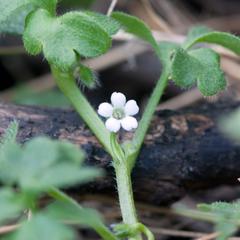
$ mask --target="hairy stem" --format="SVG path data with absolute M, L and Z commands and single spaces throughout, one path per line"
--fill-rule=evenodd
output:
M 138 223 L 137 215 L 134 201 L 133 196 L 132 184 L 131 179 L 131 174 L 128 168 L 128 165 L 125 159 L 120 160 L 122 161 L 115 160 L 117 161 L 114 161 L 114 165 L 116 176 L 118 194 L 119 198 L 119 202 L 122 215 L 123 221 L 126 224 L 133 225 Z M 136 236 L 136 240 L 142 240 L 141 235 Z

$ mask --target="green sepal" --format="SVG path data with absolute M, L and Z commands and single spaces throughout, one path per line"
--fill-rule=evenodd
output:
M 88 88 L 92 89 L 96 87 L 97 83 L 97 77 L 94 71 L 88 67 L 82 64 L 79 64 L 79 65 L 74 72 L 74 75 L 80 84 L 82 84 Z

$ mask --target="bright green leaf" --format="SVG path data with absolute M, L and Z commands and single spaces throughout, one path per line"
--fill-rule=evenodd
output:
M 25 47 L 30 54 L 36 55 L 43 51 L 44 55 L 49 62 L 59 68 L 67 71 L 77 64 L 78 59 L 77 54 L 86 57 L 95 57 L 104 53 L 111 47 L 111 38 L 105 31 L 88 18 L 77 12 L 71 12 L 57 18 L 52 17 L 46 10 L 39 10 L 34 12 L 27 17 L 25 30 L 23 38 Z
M 198 87 L 202 94 L 206 96 L 210 96 L 216 94 L 221 91 L 226 87 L 226 83 L 223 72 L 220 68 L 219 56 L 211 49 L 204 48 L 190 51 L 189 53 L 180 47 L 175 53 L 173 58 L 172 67 L 172 74 L 171 76 L 174 82 L 179 86 L 186 88 L 191 87 L 196 81 L 198 86 Z
M 36 240 L 74 240 L 76 239 L 76 235 L 74 231 L 69 227 L 68 227 L 57 221 L 46 216 L 39 214 L 34 216 L 31 220 L 31 221 L 26 222 L 23 226 L 19 228 L 14 236 L 14 240 L 29 240 L 27 239 Z
M 203 27 L 197 27 L 192 30 L 189 34 L 188 38 L 187 39 L 183 45 L 185 49 L 187 49 L 194 45 L 194 44 L 203 42 L 217 44 L 222 46 L 231 50 L 237 54 L 240 54 L 240 38 L 236 36 L 229 33 L 222 32 L 212 31 L 210 29 Z
M 111 16 L 119 22 L 122 26 L 124 30 L 142 39 L 150 44 L 152 44 L 151 45 L 159 57 L 160 55 L 160 49 L 149 28 L 144 22 L 136 17 L 120 12 L 113 12 Z
M 10 220 L 16 217 L 24 210 L 24 205 L 21 196 L 13 191 L 13 190 L 6 188 L 4 188 L 0 190 L 0 223 L 7 222 L 5 221 Z

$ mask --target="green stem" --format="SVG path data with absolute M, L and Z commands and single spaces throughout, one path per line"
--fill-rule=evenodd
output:
M 48 191 L 48 194 L 55 199 L 59 201 L 61 201 L 67 203 L 71 205 L 73 205 L 80 209 L 82 208 L 78 203 L 78 202 L 73 199 L 63 192 L 55 188 L 52 188 L 52 189 Z M 103 224 L 92 224 L 91 228 L 92 227 L 102 238 L 102 239 L 109 240 L 117 240 L 117 239 L 109 229 Z
M 135 154 L 130 158 L 131 162 L 130 164 L 133 168 L 134 165 L 139 152 L 142 145 L 148 129 L 155 111 L 158 104 L 163 94 L 166 87 L 167 87 L 169 75 L 169 71 L 165 69 L 167 69 L 167 67 L 165 67 L 160 78 L 157 83 L 148 102 L 148 103 L 145 108 L 144 113 L 140 121 L 139 126 L 134 135 L 132 142 L 133 145 L 135 150 Z
M 138 224 L 136 209 L 133 196 L 131 177 L 131 174 L 128 168 L 128 163 L 127 165 L 126 159 L 120 161 L 116 160 L 115 162 L 114 160 L 114 165 L 116 176 L 118 194 L 120 207 L 123 220 L 123 223 L 127 224 L 132 225 Z M 134 240 L 142 240 L 141 233 L 134 238 Z M 132 240 L 131 238 L 128 240 Z
M 84 121 L 95 135 L 104 147 L 107 152 L 113 156 L 112 153 L 110 141 L 110 134 L 105 127 L 102 121 L 98 116 L 95 111 L 89 103 L 78 87 L 72 74 L 73 73 L 66 72 L 62 72 L 58 69 L 57 69 L 53 67 L 51 69 L 54 77 L 59 88 L 70 101 L 76 110 Z
M 132 186 L 130 172 L 125 161 L 120 161 L 122 162 L 114 162 L 114 166 L 115 168 L 117 185 L 119 200 L 123 221 L 126 224 L 134 224 L 138 223 L 136 211 L 133 196 Z

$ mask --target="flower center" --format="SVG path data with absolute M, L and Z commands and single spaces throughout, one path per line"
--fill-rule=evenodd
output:
M 114 118 L 119 120 L 125 117 L 125 114 L 124 109 L 120 108 L 116 108 L 113 110 L 113 114 L 112 115 Z

